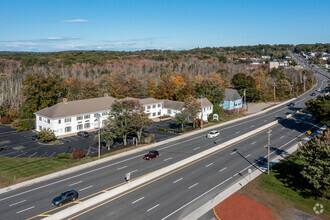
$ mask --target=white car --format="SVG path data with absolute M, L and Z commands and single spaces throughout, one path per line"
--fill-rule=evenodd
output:
M 211 131 L 207 134 L 208 139 L 209 138 L 213 138 L 216 137 L 220 135 L 220 132 L 215 130 Z

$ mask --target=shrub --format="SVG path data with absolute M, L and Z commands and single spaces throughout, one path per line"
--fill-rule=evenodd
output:
M 1 119 L 1 123 L 4 124 L 10 124 L 11 120 L 9 117 L 5 116 L 4 115 Z
M 57 155 L 57 158 L 60 159 L 72 159 L 73 158 L 72 154 L 68 153 L 64 153 Z
M 49 142 L 55 140 L 56 138 L 55 134 L 48 128 L 46 130 L 44 127 L 44 129 L 38 132 L 37 134 L 38 138 L 39 138 L 44 142 Z
M 72 155 L 73 155 L 73 159 L 79 159 L 84 157 L 85 156 L 85 152 L 82 150 L 75 150 Z
M 186 129 L 182 130 L 169 129 L 163 128 L 158 128 L 157 130 L 166 132 L 171 133 L 183 133 L 187 130 Z M 154 136 L 153 137 L 155 136 L 152 134 L 150 134 Z

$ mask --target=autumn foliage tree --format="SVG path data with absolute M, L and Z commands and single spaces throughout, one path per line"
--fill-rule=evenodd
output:
M 199 101 L 195 98 L 191 96 L 188 96 L 184 101 L 184 111 L 186 111 L 188 115 L 190 120 L 193 124 L 193 127 L 195 127 L 195 120 L 197 119 L 198 115 L 201 111 L 201 105 Z

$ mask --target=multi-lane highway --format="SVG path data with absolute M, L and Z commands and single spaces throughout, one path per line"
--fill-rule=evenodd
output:
M 124 184 L 124 175 L 130 171 L 133 179 L 152 172 L 203 151 L 223 142 L 227 141 L 280 118 L 284 118 L 286 114 L 291 113 L 304 106 L 305 101 L 311 98 L 310 92 L 296 99 L 294 107 L 283 106 L 258 116 L 233 123 L 219 128 L 220 136 L 211 140 L 206 138 L 207 131 L 171 143 L 161 144 L 156 148 L 160 153 L 160 157 L 149 161 L 144 161 L 142 152 L 118 159 L 77 172 L 27 187 L 1 194 L 0 199 L 0 219 L 40 219 L 74 204 L 63 206 L 57 209 L 51 205 L 51 200 L 60 193 L 69 189 L 74 189 L 78 191 L 80 198 L 77 203 Z M 267 136 L 264 131 L 256 135 L 190 164 L 144 186 L 121 195 L 116 199 L 78 216 L 79 219 L 88 219 L 92 218 L 101 219 L 160 219 L 164 218 L 171 219 L 179 219 L 217 194 L 246 174 L 248 168 L 257 169 L 265 163 Z M 301 140 L 305 132 L 315 126 L 306 118 L 307 114 L 301 114 L 296 117 L 304 118 L 304 123 L 297 125 L 294 119 L 285 120 L 272 128 L 272 156 L 285 152 L 288 147 Z M 318 82 L 316 89 L 325 87 L 324 76 L 316 75 Z

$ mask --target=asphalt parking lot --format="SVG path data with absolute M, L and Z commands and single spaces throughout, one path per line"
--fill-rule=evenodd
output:
M 17 132 L 13 129 L 9 127 L 4 125 L 0 125 L 0 147 L 4 149 L 0 152 L 0 156 L 10 157 L 25 158 L 51 157 L 55 157 L 59 154 L 64 153 L 71 153 L 75 150 L 84 150 L 86 154 L 91 146 L 90 154 L 98 151 L 97 133 L 93 132 L 89 132 L 89 137 L 85 138 L 76 135 L 68 137 L 57 139 L 63 143 L 59 145 L 46 145 L 38 141 L 32 140 L 32 136 L 36 134 L 31 131 L 21 132 Z M 175 126 L 172 120 L 163 120 L 165 121 L 155 122 L 152 126 L 147 132 L 150 134 L 155 134 L 155 141 L 158 142 L 170 138 L 180 135 L 161 131 L 157 131 L 157 128 L 175 128 L 172 126 Z M 132 142 L 132 140 L 128 138 L 128 142 Z

